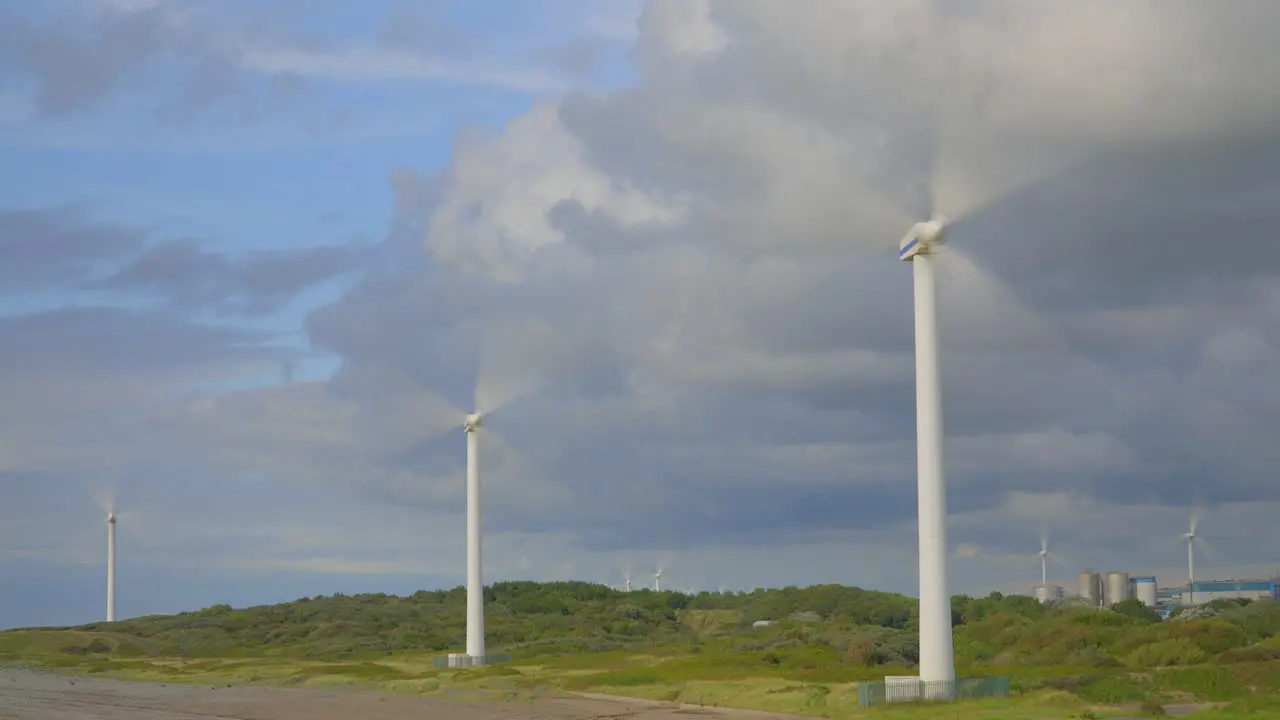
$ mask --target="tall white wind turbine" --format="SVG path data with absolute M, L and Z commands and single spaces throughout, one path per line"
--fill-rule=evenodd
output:
M 464 424 L 466 439 L 466 508 L 467 546 L 467 627 L 466 652 L 469 657 L 482 659 L 486 656 L 483 603 L 481 483 L 479 463 L 480 430 L 482 426 L 482 416 L 477 412 L 466 416 Z
M 1194 569 L 1195 547 L 1197 540 L 1197 531 L 1199 520 L 1199 512 L 1193 511 L 1189 524 L 1189 530 L 1182 537 L 1186 544 L 1188 567 L 1188 604 L 1194 604 L 1194 593 L 1195 573 Z
M 116 622 L 116 559 L 117 555 L 116 534 L 117 518 L 113 510 L 108 512 L 106 520 L 107 526 L 107 575 L 106 622 Z
M 655 572 L 654 577 L 654 592 L 661 592 L 661 585 L 662 569 L 658 568 Z
M 92 493 L 96 504 L 103 515 L 106 527 L 106 579 L 105 618 L 107 622 L 115 622 L 118 618 L 117 606 L 118 572 L 118 524 L 123 521 L 130 525 L 136 537 L 136 525 L 137 515 L 136 511 L 118 512 L 116 502 L 116 493 L 113 485 L 99 488 Z
M 388 368 L 365 366 L 349 373 L 348 381 L 377 388 L 376 396 L 363 398 L 372 403 L 371 422 L 367 429 L 373 442 L 385 450 L 400 450 L 422 441 L 461 429 L 466 437 L 466 591 L 467 617 L 466 652 L 473 665 L 484 665 L 486 656 L 484 611 L 482 479 L 481 470 L 481 435 L 486 434 L 491 444 L 500 440 L 485 428 L 486 420 L 495 413 L 538 389 L 546 380 L 534 367 L 542 369 L 554 365 L 546 353 L 554 344 L 549 327 L 528 320 L 515 326 L 490 327 L 482 344 L 472 410 L 467 412 L 417 384 L 411 379 Z
M 948 545 L 946 527 L 947 504 L 939 340 L 939 306 L 937 286 L 939 256 L 958 223 L 997 202 L 1003 201 L 1016 191 L 1069 165 L 1063 157 L 1050 157 L 1041 153 L 1013 152 L 1002 135 L 993 129 L 983 107 L 965 107 L 953 93 L 942 92 L 936 100 L 930 132 L 924 208 L 918 208 L 902 221 L 914 223 L 899 244 L 899 259 L 913 265 L 918 494 L 920 681 L 949 683 L 955 680 L 954 648 L 947 569 Z M 976 288 L 992 281 L 963 252 L 947 262 L 962 273 L 960 280 Z M 975 99 L 981 94 L 966 90 Z M 989 295 L 992 288 L 981 288 Z
M 943 444 L 941 381 L 939 364 L 936 284 L 934 258 L 946 238 L 947 220 L 942 215 L 914 225 L 900 243 L 899 260 L 912 263 L 914 284 L 918 493 L 920 677 L 923 682 L 951 681 L 955 679 L 953 635 L 947 577 L 946 495 Z
M 1041 570 L 1041 579 L 1040 586 L 1043 588 L 1048 586 L 1047 569 L 1049 553 L 1047 545 L 1047 537 L 1042 536 L 1041 544 L 1041 548 L 1038 554 Z

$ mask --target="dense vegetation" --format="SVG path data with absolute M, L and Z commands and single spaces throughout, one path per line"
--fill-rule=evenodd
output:
M 503 698 L 528 689 L 587 690 L 703 704 L 721 704 L 840 718 L 859 717 L 857 682 L 910 672 L 918 659 L 916 602 L 904 596 L 833 585 L 692 596 L 646 590 L 625 593 L 590 583 L 499 583 L 485 590 L 489 652 L 513 654 L 513 664 L 457 672 L 433 666 L 432 658 L 465 645 L 465 592 L 459 589 L 404 596 L 369 595 L 304 598 L 290 603 L 242 609 L 219 605 L 195 612 L 68 628 L 0 633 L 0 662 L 168 682 L 276 684 L 314 686 L 355 683 L 392 691 L 431 694 L 497 688 Z M 1218 601 L 1164 621 L 1135 600 L 1105 610 L 1066 602 L 1043 605 L 1028 597 L 995 594 L 979 598 L 956 596 L 952 603 L 958 670 L 962 676 L 1002 675 L 1011 678 L 1016 697 L 999 703 L 973 706 L 978 718 L 1090 717 L 1098 707 L 1127 706 L 1126 713 L 1162 714 L 1165 704 L 1232 700 L 1216 717 L 1280 717 L 1280 602 Z
M 651 652 L 663 648 L 695 651 L 708 643 L 730 652 L 781 655 L 800 650 L 813 662 L 857 667 L 910 666 L 917 662 L 916 601 L 905 596 L 834 585 L 694 595 L 643 590 L 626 593 L 593 583 L 498 583 L 486 589 L 487 636 L 491 651 L 536 656 L 622 650 Z M 980 598 L 956 596 L 952 604 L 958 664 L 966 667 L 993 666 L 1153 667 L 1269 661 L 1280 657 L 1280 603 L 1221 601 L 1165 622 L 1135 600 L 1108 610 L 1080 607 L 1068 601 L 1043 606 L 1030 597 L 995 594 Z M 237 609 L 222 605 L 195 612 L 84 627 L 80 630 L 105 630 L 138 638 L 159 654 L 171 656 L 247 656 L 283 653 L 306 657 L 337 659 L 404 650 L 450 651 L 462 647 L 465 635 L 465 594 L 461 588 L 399 597 L 377 594 L 307 598 L 279 605 Z M 776 621 L 770 627 L 753 627 L 760 620 Z

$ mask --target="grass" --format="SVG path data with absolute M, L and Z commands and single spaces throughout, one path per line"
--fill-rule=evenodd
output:
M 857 683 L 891 674 L 910 674 L 908 669 L 843 666 L 824 647 L 796 647 L 770 652 L 735 652 L 712 641 L 692 647 L 670 647 L 651 652 L 611 652 L 550 657 L 518 656 L 512 664 L 465 670 L 442 670 L 431 665 L 435 653 L 411 651 L 372 653 L 350 659 L 309 659 L 287 654 L 220 653 L 220 657 L 182 658 L 164 656 L 144 641 L 118 634 L 80 631 L 25 631 L 0 634 L 0 664 L 17 664 L 66 672 L 103 675 L 126 680 L 192 684 L 363 688 L 428 696 L 512 700 L 549 692 L 585 692 L 718 707 L 750 709 L 836 719 L 851 718 L 990 720 L 1144 715 L 1164 704 L 1231 702 L 1231 706 L 1196 714 L 1208 720 L 1280 717 L 1280 662 L 1204 665 L 1153 670 L 1058 667 L 984 667 L 962 675 L 1008 675 L 1016 691 L 1013 698 L 935 706 L 898 706 L 869 710 L 858 708 Z

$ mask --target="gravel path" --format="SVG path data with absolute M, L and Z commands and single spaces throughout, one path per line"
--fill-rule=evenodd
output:
M 20 670 L 0 670 L 0 720 L 399 720 L 422 719 L 457 720 L 704 720 L 797 720 L 783 715 L 692 707 L 594 696 L 541 698 L 508 704 L 494 702 L 468 703 L 361 692 L 255 688 L 212 688 L 208 686 L 168 685 L 65 676 Z

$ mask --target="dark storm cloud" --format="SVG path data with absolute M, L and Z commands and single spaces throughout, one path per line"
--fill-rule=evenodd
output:
M 1236 296 L 1243 283 L 1280 272 L 1280 246 L 1267 231 L 1280 198 L 1280 153 L 1276 136 L 1232 142 L 1113 152 L 1027 189 L 971 218 L 954 236 L 1023 296 L 1046 313 L 1081 307 L 1111 307 L 1170 303 L 1198 294 L 1207 297 Z
M 146 237 L 135 228 L 89 221 L 82 213 L 70 208 L 48 209 L 14 209 L 0 210 L 0 294 L 67 289 L 79 285 L 140 248 Z
M 360 271 L 367 249 L 356 246 L 320 246 L 295 250 L 255 251 L 235 257 L 211 251 L 190 239 L 166 241 L 151 246 L 139 257 L 102 282 L 99 286 L 108 290 L 149 294 L 184 308 L 208 309 L 225 314 L 265 315 L 280 310 L 308 288 Z

